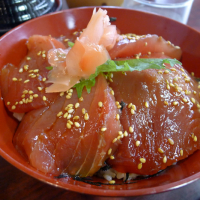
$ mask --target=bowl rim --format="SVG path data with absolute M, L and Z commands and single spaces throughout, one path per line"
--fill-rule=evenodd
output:
M 117 190 L 105 189 L 99 188 L 99 189 L 81 186 L 77 185 L 73 185 L 69 183 L 65 183 L 60 185 L 59 183 L 55 183 L 55 181 L 51 181 L 45 174 L 39 174 L 37 171 L 27 167 L 23 165 L 11 156 L 8 154 L 0 147 L 0 156 L 1 156 L 7 161 L 21 171 L 34 178 L 50 185 L 51 185 L 67 190 L 84 194 L 87 194 L 97 196 L 117 196 L 121 197 L 130 196 L 137 196 L 153 194 L 165 192 L 180 188 L 191 183 L 196 181 L 200 179 L 200 172 L 197 173 L 185 178 L 168 184 L 157 186 L 146 188 L 137 189 L 129 190 Z M 51 13 L 41 16 L 38 17 L 23 23 L 17 26 L 6 33 L 0 37 L 0 41 L 7 37 L 7 35 L 11 34 L 16 31 L 20 28 L 27 25 L 28 24 L 41 19 L 42 18 L 47 18 L 52 15 L 60 15 L 60 14 L 78 10 L 85 10 L 90 9 L 90 10 L 94 9 L 94 6 L 85 6 L 85 7 L 72 8 Z M 156 14 L 139 11 L 131 9 L 118 7 L 114 6 L 95 6 L 97 8 L 109 9 L 113 9 L 117 10 L 119 9 L 128 10 L 132 10 L 133 12 L 144 13 L 147 15 L 156 15 Z M 157 15 L 159 17 L 174 21 L 187 27 L 187 28 L 200 34 L 197 30 L 172 19 L 165 17 Z

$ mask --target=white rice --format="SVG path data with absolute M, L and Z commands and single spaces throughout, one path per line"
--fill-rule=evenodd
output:
M 107 170 L 100 170 L 97 172 L 97 176 L 102 177 L 108 181 L 110 181 L 114 179 L 123 179 L 124 182 L 126 179 L 126 173 L 122 173 L 115 170 L 111 168 Z M 131 180 L 137 178 L 135 177 L 139 176 L 139 174 L 131 173 L 130 172 L 127 180 Z

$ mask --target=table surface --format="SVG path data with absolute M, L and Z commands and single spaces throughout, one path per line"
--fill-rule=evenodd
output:
M 135 197 L 122 198 L 118 197 L 119 198 L 98 197 L 90 196 L 68 191 L 58 188 L 52 186 L 39 181 L 22 172 L 11 165 L 6 161 L 0 157 L 0 199 L 3 200 L 19 200 L 17 199 L 24 200 L 45 199 L 49 200 L 66 199 L 71 200 L 77 199 L 81 200 L 90 199 L 98 199 L 96 200 L 103 199 L 103 200 L 110 199 L 122 199 L 127 200 L 131 199 L 140 200 L 159 200 L 157 199 L 168 200 L 173 199 L 180 200 L 200 200 L 200 180 L 196 181 L 195 182 L 181 188 L 168 192 L 157 194 L 145 196 Z M 187 25 L 199 31 L 200 33 L 200 0 L 194 0 L 193 6 L 191 12 Z M 67 8 L 66 2 L 63 2 L 63 9 Z

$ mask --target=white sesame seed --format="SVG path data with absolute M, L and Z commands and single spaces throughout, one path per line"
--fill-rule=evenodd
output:
M 120 115 L 118 114 L 116 114 L 116 119 L 119 120 L 120 119 Z
M 112 142 L 113 143 L 115 143 L 117 140 L 117 138 L 114 138 Z
M 68 113 L 71 113 L 69 114 L 73 113 L 74 109 L 70 108 L 68 111 Z
M 34 69 L 33 71 L 34 73 L 38 73 L 39 71 L 39 69 Z
M 11 108 L 12 110 L 16 109 L 16 106 L 14 104 Z
M 129 127 L 129 132 L 133 133 L 133 127 Z
M 131 106 L 134 111 L 136 110 L 136 106 L 134 105 Z
M 61 110 L 57 115 L 57 117 L 59 117 L 63 115 L 63 112 Z
M 144 158 L 140 158 L 140 162 L 142 163 L 146 163 L 146 159 Z
M 119 109 L 123 106 L 120 105 L 118 105 L 117 108 Z
M 164 151 L 160 148 L 158 148 L 158 152 L 160 153 L 164 153 Z
M 75 108 L 77 108 L 81 105 L 78 103 L 77 103 L 75 104 Z
M 147 107 L 148 109 L 149 106 L 148 102 L 145 102 L 145 107 Z
M 186 98 L 183 98 L 182 101 L 186 103 L 188 102 Z
M 42 89 L 42 87 L 37 87 L 40 92 Z
M 168 102 L 166 101 L 163 102 L 165 103 L 163 104 L 168 105 Z
M 108 151 L 108 155 L 110 155 L 112 153 L 112 149 L 111 147 Z
M 175 101 L 173 103 L 174 106 L 178 105 L 178 103 L 179 102 Z
M 115 103 L 117 107 L 119 104 L 119 102 L 117 101 Z
M 134 109 L 131 109 L 131 113 L 132 115 L 135 114 L 135 113 Z
M 98 106 L 101 107 L 103 106 L 103 103 L 102 102 L 98 102 Z
M 170 88 L 170 85 L 168 83 L 166 87 L 169 91 Z
M 138 169 L 141 169 L 142 167 L 142 163 L 139 163 L 138 165 Z
M 127 137 L 128 136 L 128 132 L 126 131 L 124 131 L 124 136 Z
M 168 157 L 164 156 L 163 161 L 163 163 L 166 163 L 167 162 L 167 158 Z
M 24 94 L 28 94 L 29 91 L 28 90 L 24 90 L 23 93 Z
M 19 71 L 19 73 L 22 73 L 23 72 L 23 68 L 20 68 Z
M 79 118 L 79 116 L 74 116 L 73 118 L 74 120 L 78 120 Z
M 32 76 L 31 74 L 31 78 L 35 78 L 37 76 L 33 74 Z
M 165 70 L 164 73 L 168 74 L 170 72 L 167 70 Z
M 176 71 L 176 68 L 172 68 L 169 70 L 173 71 Z
M 191 98 L 191 101 L 194 105 L 196 101 L 194 98 Z
M 19 80 L 15 77 L 11 79 L 14 81 L 16 81 Z
M 174 145 L 174 141 L 170 138 L 168 138 L 168 143 L 169 141 L 170 145 Z
M 137 148 L 140 144 L 140 141 L 137 140 L 136 143 Z
M 181 148 L 180 153 L 180 155 L 183 156 L 183 150 Z
M 128 108 L 131 108 L 133 104 L 131 103 L 129 103 Z
M 115 180 L 111 180 L 110 179 L 109 184 L 115 184 Z
M 84 118 L 86 120 L 90 119 L 89 118 L 89 117 L 88 113 L 85 113 Z
M 73 124 L 74 123 L 70 120 L 68 120 L 68 124 L 69 122 L 72 126 Z
M 80 96 L 79 101 L 83 101 L 84 100 L 82 96 L 81 98 Z
M 122 131 L 118 131 L 119 136 L 120 135 L 123 135 L 123 132 Z
M 43 96 L 43 101 L 46 101 L 47 100 L 46 96 Z
M 66 118 L 68 117 L 68 112 L 66 112 L 63 117 Z
M 64 92 L 60 92 L 60 96 L 63 96 L 64 94 Z
M 74 124 L 77 128 L 81 126 L 80 125 L 78 122 L 74 122 Z
M 85 114 L 86 113 L 86 109 L 84 108 L 82 108 L 82 114 Z
M 192 138 L 194 138 L 194 133 L 191 134 Z
M 26 83 L 27 83 L 31 80 L 28 79 L 23 82 Z
M 107 129 L 108 128 L 104 127 L 102 128 L 101 129 L 102 133 L 103 132 L 107 130 Z
M 24 65 L 24 69 L 27 71 L 29 67 L 29 65 Z
M 184 79 L 186 83 L 187 81 L 187 83 L 190 82 L 190 78 L 188 77 Z
M 68 129 L 71 129 L 71 124 L 69 123 L 67 123 L 66 126 Z
M 37 54 L 38 56 L 41 55 L 42 52 L 40 50 Z
M 110 94 L 114 96 L 114 91 L 112 90 L 111 89 Z

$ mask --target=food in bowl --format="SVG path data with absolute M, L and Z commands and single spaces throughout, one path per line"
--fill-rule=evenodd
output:
M 8 109 L 13 112 L 19 117 L 23 117 L 14 137 L 14 143 L 17 150 L 36 168 L 45 173 L 50 173 L 56 176 L 63 173 L 75 176 L 87 177 L 98 173 L 114 184 L 112 177 L 126 178 L 131 177 L 135 174 L 148 175 L 154 174 L 181 159 L 185 158 L 199 148 L 198 138 L 199 126 L 199 101 L 198 84 L 177 61 L 168 58 L 181 59 L 181 49 L 173 45 L 162 38 L 154 35 L 139 36 L 135 35 L 113 35 L 103 38 L 106 42 L 111 37 L 115 42 L 110 45 L 94 46 L 95 51 L 90 54 L 92 50 L 86 51 L 84 44 L 90 47 L 90 39 L 97 40 L 97 34 L 92 34 L 91 39 L 87 33 L 89 29 L 85 29 L 75 42 L 73 47 L 66 50 L 63 43 L 49 36 L 33 36 L 29 38 L 27 45 L 29 52 L 18 68 L 9 63 L 3 68 L 1 81 L 3 98 Z M 105 11 L 100 10 L 92 16 L 98 21 L 99 19 L 104 28 Z M 114 170 L 109 170 L 112 175 L 99 171 L 106 163 Z M 68 63 L 65 58 L 70 58 L 71 53 L 71 66 L 76 67 L 75 71 L 71 68 L 67 69 Z M 108 24 L 107 31 L 114 28 Z M 96 68 L 105 74 L 95 72 Z M 94 29 L 94 33 L 99 33 L 99 29 Z M 46 83 L 47 78 L 52 83 Z M 109 57 L 113 61 L 106 61 Z M 89 66 L 88 60 L 93 62 Z M 98 42 L 103 43 L 100 37 Z M 105 32 L 100 29 L 103 36 Z M 102 59 L 98 59 L 103 54 Z M 49 66 L 51 62 L 54 66 Z

